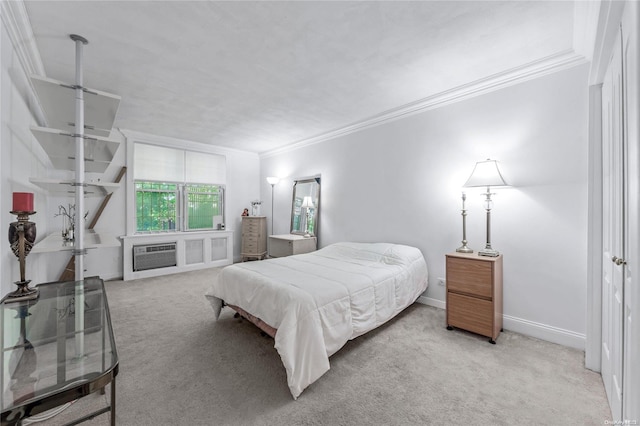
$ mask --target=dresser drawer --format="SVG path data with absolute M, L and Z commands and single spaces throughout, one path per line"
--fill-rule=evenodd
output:
M 474 260 L 451 257 L 447 257 L 446 276 L 447 290 L 491 299 L 493 293 L 492 284 L 492 263 L 480 260 Z
M 492 336 L 494 333 L 494 312 L 493 305 L 491 301 L 476 298 L 454 293 L 447 293 L 447 324 L 451 326 L 461 328 L 479 334 L 486 336 Z
M 260 232 L 260 226 L 257 224 L 249 224 L 242 227 L 242 231 L 245 233 L 256 233 Z
M 258 247 L 258 241 L 254 239 L 244 239 L 242 243 L 243 252 L 244 251 L 257 251 Z

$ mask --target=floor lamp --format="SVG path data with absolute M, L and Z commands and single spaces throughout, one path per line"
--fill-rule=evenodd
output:
M 273 235 L 274 231 L 273 227 L 274 225 L 274 189 L 275 185 L 279 182 L 279 178 L 277 177 L 267 177 L 267 181 L 271 186 L 271 193 L 272 197 L 271 204 L 272 210 L 271 221 L 272 221 L 271 234 L 269 235 Z
M 478 251 L 478 255 L 485 256 L 495 257 L 499 256 L 499 252 L 493 249 L 491 245 L 490 231 L 491 227 L 491 212 L 492 204 L 491 195 L 493 195 L 490 190 L 492 186 L 509 186 L 505 181 L 500 172 L 496 160 L 488 160 L 477 162 L 473 170 L 464 187 L 486 187 L 485 199 L 486 219 L 486 244 L 485 249 Z

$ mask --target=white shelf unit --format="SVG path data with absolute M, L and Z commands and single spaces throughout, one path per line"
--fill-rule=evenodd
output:
M 29 178 L 30 182 L 52 194 L 57 195 L 64 195 L 73 196 L 76 191 L 73 180 L 62 180 L 43 178 Z M 120 183 L 94 182 L 86 182 L 84 192 L 85 197 L 100 197 L 105 196 L 113 192 L 120 187 Z
M 74 247 L 73 243 L 63 240 L 61 233 L 53 233 L 50 234 L 32 248 L 30 254 L 45 253 L 65 251 L 72 251 Z M 85 248 L 90 249 L 105 247 L 121 247 L 121 241 L 114 235 L 103 232 L 98 232 L 94 230 L 86 230 L 84 237 L 84 244 Z
M 32 75 L 31 80 L 43 110 L 48 127 L 31 126 L 31 131 L 49 157 L 55 169 L 75 170 L 76 146 L 75 135 L 75 111 L 76 91 L 75 86 L 51 79 Z M 83 88 L 85 121 L 83 139 L 84 143 L 83 150 L 84 154 L 85 172 L 104 173 L 112 160 L 120 145 L 119 141 L 107 138 L 110 135 L 121 97 L 92 89 Z
M 65 133 L 62 130 L 32 126 L 31 131 L 45 151 L 56 169 L 69 170 L 74 170 L 75 164 L 75 142 L 73 133 Z M 104 173 L 114 157 L 120 145 L 121 142 L 98 136 L 85 136 L 84 141 L 85 172 Z
M 89 42 L 79 35 L 69 35 L 75 44 L 76 62 L 75 84 L 68 84 L 57 80 L 35 75 L 29 76 L 43 111 L 47 127 L 31 126 L 31 132 L 47 154 L 56 169 L 75 171 L 75 180 L 66 180 L 32 177 L 30 181 L 50 193 L 60 195 L 75 196 L 76 211 L 84 211 L 84 198 L 94 196 L 106 196 L 118 188 L 119 184 L 96 181 L 85 182 L 85 172 L 104 173 L 114 157 L 120 145 L 120 141 L 109 139 L 121 98 L 120 96 L 84 87 L 82 68 L 83 55 L 82 48 Z M 87 248 L 116 245 L 115 238 L 84 229 L 84 216 L 80 215 L 76 219 L 76 230 L 74 243 L 71 247 L 55 234 L 51 234 L 34 247 L 34 252 L 41 252 L 71 250 L 75 258 L 76 280 L 83 279 L 84 268 L 82 258 L 85 254 Z
M 32 82 L 46 118 L 48 127 L 75 134 L 75 86 L 61 81 L 34 75 L 30 76 Z M 88 88 L 83 88 L 84 95 L 84 134 L 105 137 L 109 136 L 115 120 L 121 97 L 116 95 Z

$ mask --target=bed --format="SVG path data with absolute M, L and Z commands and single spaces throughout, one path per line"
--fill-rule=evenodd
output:
M 262 330 L 272 330 L 275 346 L 285 367 L 289 388 L 294 400 L 308 386 L 330 369 L 329 358 L 347 342 L 385 323 L 414 302 L 427 288 L 427 265 L 420 250 L 410 246 L 386 243 L 344 243 L 333 244 L 311 253 L 261 261 L 235 264 L 222 269 L 206 295 L 211 303 L 217 320 L 224 305 L 232 306 L 244 316 L 248 315 L 253 322 L 267 326 Z

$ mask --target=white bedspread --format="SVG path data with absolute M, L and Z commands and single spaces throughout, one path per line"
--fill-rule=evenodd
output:
M 387 243 L 337 243 L 311 253 L 262 261 L 234 264 L 223 269 L 207 294 L 218 319 L 222 306 L 222 300 L 228 304 L 235 305 L 256 316 L 276 329 L 275 346 L 285 367 L 291 393 L 295 400 L 305 388 L 329 370 L 329 357 L 341 348 L 346 342 L 383 324 L 415 301 L 427 289 L 427 267 L 423 256 L 417 248 Z

